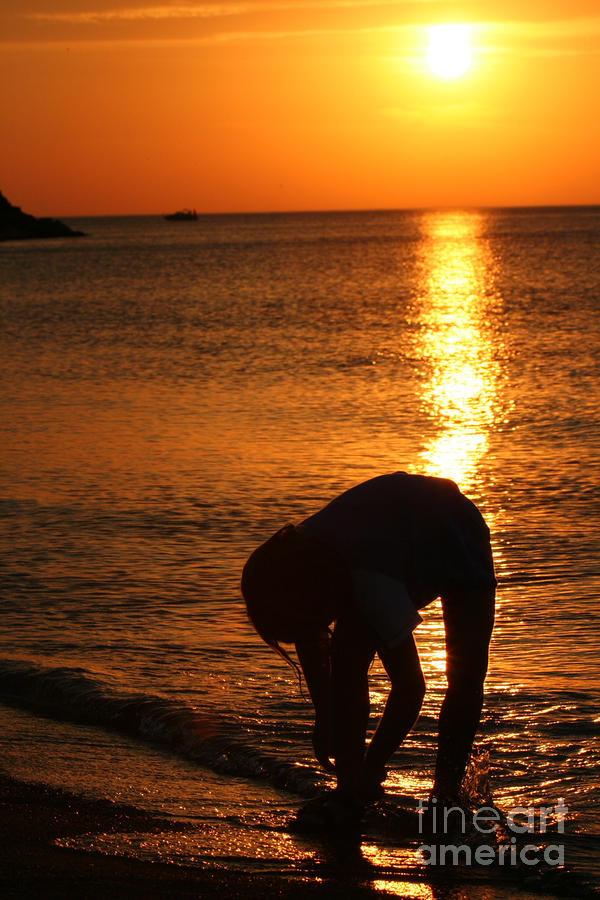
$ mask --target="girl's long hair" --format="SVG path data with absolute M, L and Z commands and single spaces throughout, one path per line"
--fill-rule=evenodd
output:
M 301 669 L 280 643 L 289 628 L 290 617 L 297 623 L 311 623 L 321 610 L 320 598 L 327 594 L 334 598 L 350 584 L 347 570 L 335 553 L 317 542 L 298 533 L 294 525 L 287 524 L 252 553 L 243 569 L 241 587 L 250 621 L 261 638 L 293 668 L 301 685 Z

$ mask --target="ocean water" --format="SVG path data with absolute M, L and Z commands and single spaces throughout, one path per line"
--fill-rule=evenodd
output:
M 597 879 L 600 820 L 599 672 L 600 208 L 205 216 L 196 223 L 168 223 L 157 217 L 77 220 L 87 238 L 0 246 L 0 599 L 0 759 L 9 774 L 139 806 L 194 825 L 187 835 L 90 835 L 83 844 L 104 852 L 319 877 L 333 864 L 323 844 L 288 832 L 286 823 L 303 798 L 330 783 L 310 755 L 311 708 L 289 668 L 257 639 L 247 621 L 239 591 L 240 568 L 254 547 L 287 521 L 299 521 L 346 488 L 373 475 L 399 470 L 451 477 L 478 504 L 490 526 L 499 582 L 497 618 L 475 769 L 501 810 L 566 804 L 565 864 L 590 883 Z M 420 721 L 390 764 L 389 797 L 427 797 L 434 763 L 436 720 L 444 689 L 444 644 L 439 604 L 433 605 L 416 634 L 428 689 Z M 374 825 L 357 854 L 369 881 L 405 897 L 438 898 L 416 851 L 419 840 L 397 840 Z M 385 704 L 387 679 L 377 662 L 370 673 L 373 723 Z M 485 886 L 485 897 L 504 896 L 502 884 Z

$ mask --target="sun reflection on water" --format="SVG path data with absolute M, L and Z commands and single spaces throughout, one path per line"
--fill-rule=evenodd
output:
M 404 900 L 434 900 L 434 895 L 431 888 L 427 885 L 404 881 L 390 881 L 378 880 L 372 882 L 372 887 L 376 890 L 400 897 Z
M 502 388 L 502 349 L 492 313 L 496 311 L 500 300 L 495 284 L 493 255 L 483 232 L 485 214 L 475 211 L 426 212 L 421 218 L 421 231 L 418 303 L 414 309 L 415 354 L 422 367 L 421 409 L 434 426 L 434 432 L 423 444 L 420 455 L 419 472 L 454 479 L 465 494 L 480 504 L 493 534 L 497 525 L 493 511 L 486 508 L 483 486 L 485 478 L 482 471 L 493 431 L 507 415 Z M 428 686 L 439 692 L 444 691 L 446 655 L 441 611 L 437 603 L 425 611 L 416 638 Z M 497 565 L 499 551 L 493 542 Z
M 414 847 L 393 847 L 377 844 L 372 844 L 365 841 L 361 847 L 363 858 L 376 867 L 381 877 L 373 879 L 371 883 L 373 889 L 410 900 L 433 900 L 434 895 L 430 886 L 419 880 L 421 864 Z M 405 879 L 409 876 L 414 872 L 416 877 L 414 881 Z M 397 878 L 393 877 L 396 872 Z
M 427 474 L 449 477 L 468 490 L 477 480 L 478 464 L 488 449 L 490 431 L 499 414 L 498 388 L 499 364 L 486 318 L 496 300 L 493 290 L 493 269 L 489 251 L 481 235 L 481 215 L 477 213 L 427 213 L 422 224 L 425 235 L 423 255 L 423 290 L 417 315 L 419 356 L 428 366 L 428 379 L 421 398 L 426 414 L 439 425 L 438 433 L 422 450 L 423 470 Z

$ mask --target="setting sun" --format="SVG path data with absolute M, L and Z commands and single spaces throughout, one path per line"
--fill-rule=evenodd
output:
M 521 16 L 511 3 L 457 5 L 448 1 L 399 4 L 386 0 L 315 0 L 175 2 L 96 0 L 21 0 L 2 16 L 0 81 L 15 87 L 0 93 L 0 120 L 8 137 L 1 146 L 2 192 L 14 203 L 41 216 L 92 214 L 147 214 L 194 207 L 203 212 L 563 204 L 597 203 L 600 118 L 589 115 L 598 95 L 598 2 L 539 4 Z
M 440 77 L 449 79 L 458 77 L 463 74 L 469 69 L 471 61 L 470 35 L 468 26 L 452 24 L 453 25 L 437 25 L 429 27 L 429 44 L 427 52 L 427 60 L 430 70 Z

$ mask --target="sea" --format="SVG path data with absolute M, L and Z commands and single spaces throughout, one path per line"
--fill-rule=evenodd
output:
M 423 835 L 394 831 L 392 807 L 428 798 L 435 759 L 436 722 L 445 687 L 443 626 L 439 601 L 428 608 L 415 635 L 428 688 L 421 717 L 388 766 L 386 828 L 374 813 L 358 847 L 342 858 L 324 839 L 290 829 L 297 807 L 333 782 L 311 756 L 312 707 L 292 670 L 256 636 L 247 618 L 239 587 L 242 566 L 252 550 L 286 522 L 299 522 L 344 490 L 372 476 L 400 470 L 452 478 L 479 507 L 491 529 L 498 583 L 498 608 L 482 719 L 469 776 L 484 800 L 524 827 L 513 831 L 512 846 L 534 839 L 524 859 L 445 867 L 471 897 L 523 896 L 530 890 L 582 897 L 600 877 L 600 561 L 600 207 L 565 207 L 217 215 L 202 215 L 197 222 L 167 222 L 161 216 L 70 219 L 86 237 L 0 245 L 0 766 L 12 777 L 128 804 L 190 826 L 181 832 L 83 835 L 64 844 L 95 852 L 320 881 L 354 872 L 376 890 L 420 900 L 446 897 L 423 853 Z M 385 705 L 389 684 L 378 660 L 370 671 L 372 727 Z

